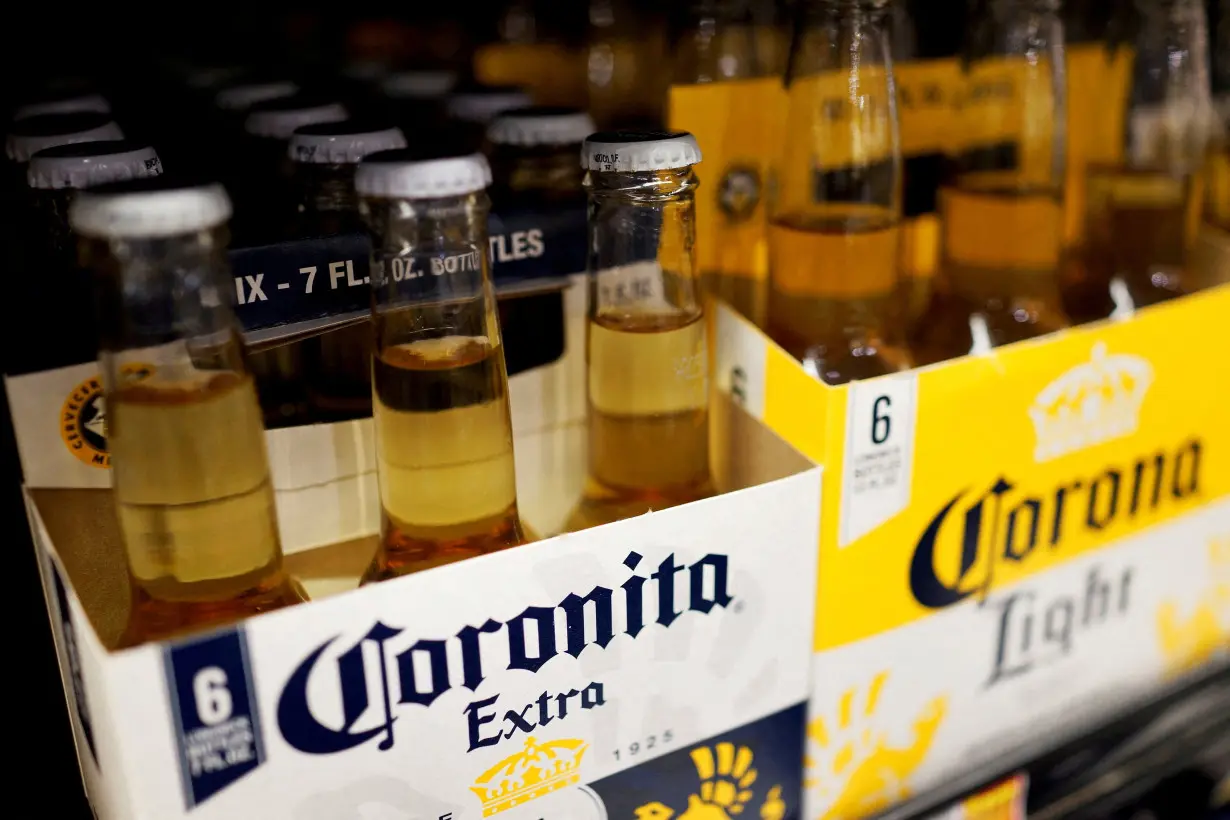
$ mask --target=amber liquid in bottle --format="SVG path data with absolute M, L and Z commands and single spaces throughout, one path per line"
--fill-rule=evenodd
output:
M 133 591 L 132 611 L 122 646 L 162 639 L 189 629 L 222 624 L 305 600 L 303 593 L 284 572 L 272 488 L 266 458 L 261 416 L 251 376 L 201 371 L 200 378 L 189 381 L 160 381 L 157 376 L 122 387 L 108 398 L 108 437 L 112 451 L 118 514 L 128 555 Z
M 442 336 L 386 347 L 373 360 L 374 413 L 381 484 L 382 534 L 379 549 L 363 580 L 366 584 L 522 544 L 528 540 L 517 510 L 513 442 L 502 348 L 476 336 Z

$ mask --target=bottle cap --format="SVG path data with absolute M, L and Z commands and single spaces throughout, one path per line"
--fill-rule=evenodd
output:
M 137 141 L 102 141 L 61 145 L 40 151 L 31 157 L 27 172 L 27 182 L 32 189 L 82 189 L 105 183 L 160 175 L 162 171 L 160 160 L 152 147 Z
M 446 107 L 448 115 L 461 121 L 486 124 L 499 114 L 510 109 L 528 107 L 532 102 L 528 94 L 521 88 L 514 86 L 489 86 L 487 87 L 473 87 L 458 91 L 449 96 Z
M 385 77 L 381 83 L 382 92 L 387 97 L 394 99 L 438 99 L 450 94 L 457 82 L 457 75 L 451 71 L 431 70 L 411 70 L 392 73 Z
M 232 214 L 231 201 L 220 184 L 188 185 L 167 183 L 164 177 L 115 183 L 83 191 L 74 198 L 69 214 L 70 225 L 78 234 L 107 239 L 130 239 L 157 238 L 199 232 L 224 224 Z
M 217 65 L 213 66 L 201 66 L 189 69 L 185 81 L 188 87 L 200 91 L 205 90 L 216 89 L 224 85 L 236 82 L 244 75 L 245 69 L 239 66 L 225 65 Z
M 355 164 L 374 152 L 404 148 L 408 145 L 404 135 L 399 128 L 352 121 L 342 121 L 307 125 L 296 130 L 290 140 L 289 155 L 296 162 L 314 164 Z
M 102 95 L 94 93 L 64 95 L 35 100 L 19 106 L 14 113 L 13 120 L 17 121 L 48 114 L 60 114 L 82 112 L 94 112 L 108 115 L 111 111 L 109 103 Z
M 527 146 L 580 144 L 597 129 L 588 113 L 575 109 L 543 106 L 514 109 L 499 114 L 492 123 L 487 132 L 488 139 L 494 144 Z
M 586 138 L 582 148 L 581 162 L 583 169 L 597 171 L 635 172 L 669 170 L 686 167 L 701 162 L 702 156 L 696 140 L 692 134 L 682 131 L 629 130 L 600 132 Z
M 33 154 L 46 148 L 73 143 L 123 139 L 123 133 L 109 115 L 96 112 L 77 112 L 60 114 L 46 114 L 14 122 L 6 139 L 6 153 L 10 160 L 21 163 L 28 161 Z
M 288 81 L 271 81 L 267 82 L 246 83 L 230 86 L 219 91 L 215 97 L 215 103 L 218 108 L 229 111 L 245 111 L 259 103 L 290 96 L 297 93 L 299 89 L 295 83 Z
M 388 67 L 382 61 L 374 60 L 358 60 L 347 63 L 341 70 L 341 75 L 347 79 L 359 82 L 376 82 L 388 75 Z
M 347 109 L 338 102 L 309 99 L 297 95 L 272 100 L 252 106 L 245 122 L 245 129 L 248 133 L 262 137 L 289 140 L 296 129 L 309 125 L 344 120 L 348 117 Z
M 411 150 L 402 149 L 375 153 L 364 158 L 356 172 L 356 189 L 359 194 L 412 199 L 454 196 L 483 191 L 491 182 L 491 171 L 486 159 L 480 154 L 425 160 Z

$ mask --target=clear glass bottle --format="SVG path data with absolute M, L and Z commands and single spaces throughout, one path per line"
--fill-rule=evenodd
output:
M 355 177 L 363 214 L 374 240 L 371 267 L 374 340 L 373 406 L 382 512 L 381 538 L 377 552 L 364 577 L 364 583 L 380 581 L 525 543 L 527 538 L 517 507 L 512 428 L 504 354 L 491 279 L 487 227 L 490 168 L 481 154 L 418 162 L 413 150 L 376 152 L 363 160 Z
M 709 364 L 706 340 L 707 332 L 695 253 L 695 165 L 702 157 L 693 135 L 683 132 L 630 131 L 597 133 L 585 140 L 582 155 L 589 198 L 589 317 L 587 326 L 588 474 L 584 495 L 568 520 L 568 529 L 577 530 L 693 501 L 713 494 L 708 445 Z
M 923 316 L 925 341 L 914 340 L 914 350 L 921 363 L 969 354 L 975 337 L 970 324 L 984 325 L 990 346 L 998 346 L 1043 335 L 1068 326 L 1058 291 L 1063 246 L 1066 161 L 1066 57 L 1064 31 L 1057 0 L 989 0 L 982 4 L 967 33 L 962 70 L 962 88 L 953 129 L 959 141 L 952 162 L 952 175 L 939 193 L 942 274 L 955 299 L 954 309 L 938 316 Z
M 30 160 L 27 175 L 33 222 L 24 234 L 26 250 L 24 270 L 29 272 L 12 278 L 9 295 L 17 305 L 55 304 L 58 319 L 56 332 L 43 335 L 39 344 L 21 352 L 26 370 L 43 370 L 79 364 L 97 359 L 97 333 L 91 276 L 77 264 L 76 238 L 69 225 L 69 208 L 77 192 L 83 189 L 116 181 L 159 176 L 162 171 L 160 159 L 153 148 L 136 141 L 75 142 L 38 151 Z
M 447 123 L 446 102 L 459 80 L 454 72 L 442 69 L 414 69 L 391 73 L 381 81 L 382 113 L 393 124 L 414 137 L 414 146 L 425 157 L 436 155 L 445 147 L 444 139 Z
M 487 128 L 498 115 L 506 111 L 530 106 L 532 102 L 528 93 L 523 89 L 513 86 L 492 86 L 472 84 L 456 89 L 447 99 L 446 106 L 449 123 L 444 140 L 453 152 L 477 152 L 484 148 Z
M 811 0 L 804 12 L 788 70 L 789 109 L 784 147 L 780 156 L 778 191 L 769 213 L 770 282 L 767 326 L 770 335 L 816 376 L 833 385 L 872 377 L 909 367 L 908 352 L 888 342 L 891 328 L 897 319 L 898 260 L 902 209 L 902 164 L 896 94 L 885 0 Z
M 1205 223 L 1217 232 L 1223 242 L 1230 239 L 1230 3 L 1222 3 L 1215 37 L 1213 78 L 1217 94 L 1215 101 L 1217 118 L 1213 125 L 1213 136 L 1207 162 L 1207 175 L 1204 213 Z M 1219 277 L 1223 281 L 1230 279 L 1230 271 Z
M 298 203 L 292 235 L 299 237 L 321 237 L 367 232 L 359 212 L 359 201 L 355 186 L 356 169 L 362 158 L 374 152 L 406 148 L 406 140 L 400 129 L 381 124 L 348 120 L 310 125 L 297 129 L 289 144 Z M 369 417 L 372 411 L 371 373 L 372 333 L 369 319 L 325 333 L 304 343 L 308 399 L 316 418 L 329 420 Z
M 673 73 L 668 104 L 668 127 L 689 132 L 705 147 L 706 165 L 695 169 L 700 186 L 697 197 L 698 260 L 705 289 L 759 324 L 763 322 L 767 272 L 764 200 L 767 184 L 765 155 L 779 148 L 765 132 L 766 115 L 743 116 L 745 110 L 763 109 L 768 100 L 760 85 L 749 82 L 762 74 L 747 0 L 692 0 L 681 11 L 680 30 L 673 47 Z
M 1193 288 L 1187 268 L 1201 208 L 1200 171 L 1206 156 L 1212 105 L 1207 62 L 1207 29 L 1201 0 L 1136 0 L 1137 22 L 1131 85 L 1126 91 L 1129 100 L 1122 163 L 1089 165 L 1086 175 L 1085 243 L 1080 254 L 1086 286 L 1100 293 L 1108 291 L 1116 278 L 1124 283 L 1135 307 L 1143 307 L 1178 296 Z M 1104 309 L 1079 317 L 1087 320 L 1107 315 Z
M 495 247 L 496 261 L 515 261 L 518 254 L 542 253 L 541 243 L 575 241 L 578 249 L 584 244 L 586 195 L 582 183 L 584 173 L 577 160 L 583 140 L 596 129 L 587 113 L 571 108 L 540 106 L 510 110 L 499 115 L 488 129 L 487 140 L 493 177 L 491 196 L 493 207 L 507 230 L 530 238 L 537 229 L 538 249 L 505 244 Z M 498 304 L 501 325 L 505 338 L 515 340 L 506 350 L 506 362 L 510 375 L 559 359 L 564 351 L 563 293 L 559 290 L 532 292 L 502 297 Z M 581 271 L 580 252 L 576 266 L 566 264 L 549 272 L 552 276 L 564 277 Z M 556 253 L 551 260 L 569 259 Z
M 231 285 L 225 250 L 230 203 L 220 185 L 185 187 L 150 178 L 85 191 L 73 202 L 69 220 L 80 237 L 81 263 L 93 272 L 98 291 L 100 343 L 113 488 L 132 588 L 131 615 L 120 645 L 130 646 L 212 627 L 306 600 L 302 590 L 285 572 L 261 419 L 253 382 L 246 369 L 238 325 L 230 303 Z
M 670 76 L 659 68 L 668 61 L 665 15 L 658 13 L 661 4 L 651 13 L 646 4 L 633 0 L 588 0 L 588 24 L 586 38 L 585 68 L 587 83 L 587 109 L 601 128 L 658 127 L 662 123 L 666 84 Z

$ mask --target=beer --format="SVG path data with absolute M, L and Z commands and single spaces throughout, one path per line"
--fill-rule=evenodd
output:
M 1085 242 L 1075 253 L 1074 274 L 1068 290 L 1090 292 L 1084 299 L 1068 298 L 1084 322 L 1108 315 L 1106 295 L 1115 279 L 1123 283 L 1134 307 L 1151 305 L 1196 289 L 1187 267 L 1199 224 L 1201 168 L 1206 158 L 1212 107 L 1207 64 L 1207 28 L 1202 5 L 1191 0 L 1137 0 L 1138 18 L 1134 47 L 1135 63 L 1130 84 L 1107 92 L 1124 94 L 1129 102 L 1119 161 L 1091 164 L 1086 172 Z
M 911 346 L 920 364 L 968 354 L 978 336 L 994 347 L 1047 334 L 1069 324 L 1061 304 L 1059 285 L 1064 236 L 1064 195 L 1066 171 L 1065 43 L 1057 0 L 991 0 L 982 6 L 970 30 L 954 129 L 959 142 L 951 158 L 952 174 L 939 193 L 941 287 L 934 303 L 911 333 Z M 983 326 L 987 333 L 976 336 L 971 328 Z
M 530 106 L 532 100 L 523 89 L 515 86 L 495 86 L 472 84 L 455 89 L 446 100 L 446 111 L 449 122 L 440 139 L 440 146 L 446 145 L 453 151 L 479 151 L 484 147 L 487 128 L 498 115 L 506 111 Z
M 9 292 L 17 305 L 55 304 L 58 320 L 56 330 L 22 351 L 22 359 L 38 369 L 52 369 L 97 359 L 97 329 L 95 325 L 92 277 L 77 264 L 76 241 L 69 224 L 69 206 L 80 190 L 109 182 L 158 176 L 162 170 L 160 158 L 152 148 L 139 142 L 111 140 L 65 144 L 41 150 L 30 159 L 26 179 L 32 206 L 28 212 L 33 221 L 26 232 L 24 271 L 12 279 Z
M 673 47 L 673 75 L 669 98 L 668 127 L 693 133 L 708 157 L 704 167 L 695 169 L 701 185 L 697 195 L 698 260 L 705 289 L 758 324 L 764 323 L 767 270 L 764 202 L 768 181 L 768 157 L 777 150 L 771 115 L 758 112 L 756 117 L 741 117 L 742 108 L 765 108 L 771 97 L 776 80 L 753 81 L 764 73 L 758 55 L 756 30 L 752 24 L 746 0 L 693 0 L 687 4 L 682 29 Z
M 1126 284 L 1136 307 L 1143 307 L 1183 293 L 1189 241 L 1189 215 L 1195 200 L 1196 179 L 1191 175 L 1172 175 L 1163 170 L 1095 165 L 1087 169 L 1086 240 L 1083 257 L 1089 279 L 1108 289 L 1111 281 L 1118 276 Z
M 480 154 L 417 162 L 414 151 L 403 149 L 372 153 L 361 162 L 355 179 L 363 214 L 373 234 L 372 276 L 374 341 L 373 406 L 382 515 L 379 548 L 364 576 L 364 583 L 376 582 L 525 543 L 528 538 L 517 509 L 513 443 L 505 363 L 490 277 L 487 229 L 489 166 Z
M 1205 220 L 1207 224 L 1225 233 L 1230 233 L 1230 141 L 1226 141 L 1209 154 L 1205 207 Z
M 576 160 L 584 138 L 594 131 L 594 124 L 585 112 L 561 107 L 538 106 L 505 111 L 492 122 L 487 134 L 493 177 L 491 197 L 495 211 L 506 219 L 523 219 L 536 226 L 554 225 L 558 235 L 581 246 L 585 227 L 585 194 L 582 184 L 583 171 Z M 499 316 L 504 335 L 516 340 L 505 356 L 510 375 L 560 359 L 564 352 L 563 294 L 557 285 L 555 290 L 512 295 L 499 299 Z M 563 277 L 579 272 L 583 261 L 558 266 L 549 275 Z
M 113 488 L 132 590 L 132 607 L 121 645 L 130 646 L 219 625 L 306 600 L 302 591 L 285 573 L 257 394 L 244 362 L 237 323 L 226 297 L 233 292 L 225 255 L 225 229 L 231 203 L 220 186 L 177 186 L 149 178 L 85 191 L 75 199 L 70 214 L 73 229 L 83 237 L 80 256 L 98 279 L 101 362 L 107 407 L 107 441 L 113 472 Z
M 523 540 L 517 509 L 512 436 L 502 350 L 485 336 L 444 336 L 384 347 L 373 362 L 375 414 L 387 562 L 378 577 L 390 577 L 506 547 Z
M 582 153 L 589 195 L 590 292 L 587 328 L 588 472 L 584 494 L 568 521 L 568 529 L 577 530 L 693 501 L 713 494 L 708 447 L 708 373 L 707 334 L 695 255 L 695 176 L 691 167 L 701 160 L 695 139 L 688 132 L 601 132 L 585 140 Z
M 898 118 L 884 2 L 813 0 L 807 6 L 789 70 L 789 110 L 780 172 L 779 193 L 770 215 L 768 333 L 817 377 L 834 385 L 908 368 L 909 354 L 891 342 L 890 334 L 900 318 L 897 308 L 900 228 L 902 214 L 901 155 Z
M 355 172 L 359 161 L 369 153 L 406 147 L 406 140 L 400 129 L 369 122 L 342 121 L 312 124 L 297 129 L 290 141 L 289 154 L 294 166 L 293 174 L 297 199 L 292 233 L 299 237 L 318 237 L 364 232 L 365 227 L 359 214 L 357 194 L 355 190 Z M 366 417 L 371 415 L 371 328 L 368 316 L 364 320 L 326 333 L 304 342 L 309 403 L 317 417 L 335 420 Z

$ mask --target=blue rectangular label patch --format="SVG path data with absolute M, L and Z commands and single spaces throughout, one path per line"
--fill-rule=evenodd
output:
M 265 759 L 258 708 L 255 700 L 245 634 L 241 629 L 233 629 L 169 646 L 164 651 L 164 664 L 180 762 L 186 805 L 190 810 L 261 765 Z

